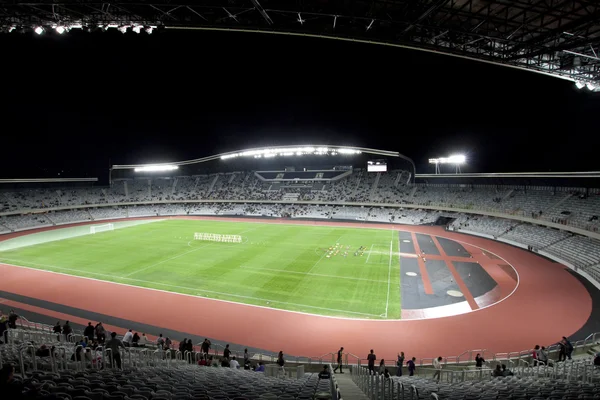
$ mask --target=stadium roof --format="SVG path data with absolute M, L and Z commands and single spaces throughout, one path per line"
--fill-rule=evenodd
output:
M 338 2 L 330 1 L 260 0 L 230 0 L 226 2 L 199 0 L 162 2 L 143 0 L 132 1 L 126 0 L 105 3 L 94 0 L 36 0 L 29 2 L 1 2 L 0 26 L 5 32 L 52 29 L 65 33 L 73 28 L 92 29 L 120 29 L 124 34 L 128 30 L 151 33 L 153 28 L 220 30 L 298 35 L 373 43 L 428 51 L 533 71 L 576 82 L 578 87 L 600 92 L 600 58 L 598 53 L 600 42 L 600 8 L 597 1 L 587 0 L 423 0 L 419 1 L 385 0 Z
M 367 154 L 385 157 L 392 157 L 401 158 L 411 163 L 414 175 L 416 172 L 415 163 L 409 158 L 403 155 L 398 152 L 360 147 L 325 145 L 289 145 L 287 146 L 278 146 L 258 148 L 245 149 L 222 153 L 197 159 L 166 163 L 146 164 L 124 165 L 114 165 L 110 168 L 114 170 L 133 169 L 141 169 L 150 170 L 155 168 L 159 170 L 163 167 L 168 168 L 174 166 L 174 167 L 197 164 L 217 160 L 224 160 L 247 157 L 254 158 L 266 158 L 309 155 L 346 155 Z

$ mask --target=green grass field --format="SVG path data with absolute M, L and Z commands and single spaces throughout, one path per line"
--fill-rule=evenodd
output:
M 400 319 L 400 281 L 397 233 L 391 230 L 359 229 L 332 227 L 171 219 L 152 222 L 128 221 L 115 223 L 115 230 L 91 235 L 89 226 L 81 226 L 37 233 L 0 242 L 0 262 L 174 292 L 321 315 L 377 319 Z M 193 240 L 194 232 L 203 232 L 242 235 L 244 243 L 218 243 Z M 337 243 L 341 249 L 336 255 L 328 256 L 330 247 L 335 248 Z M 366 249 L 361 255 L 354 255 L 361 245 Z

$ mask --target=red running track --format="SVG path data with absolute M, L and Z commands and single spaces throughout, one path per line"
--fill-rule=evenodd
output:
M 494 353 L 519 351 L 532 348 L 535 344 L 548 345 L 574 333 L 585 324 L 592 311 L 592 299 L 584 286 L 561 265 L 520 249 L 495 241 L 446 231 L 439 227 L 410 226 L 382 224 L 338 223 L 281 220 L 277 221 L 241 219 L 235 221 L 246 222 L 296 223 L 303 224 L 404 230 L 445 237 L 485 249 L 500 256 L 514 267 L 520 278 L 519 286 L 511 296 L 492 306 L 456 316 L 417 320 L 365 320 L 324 317 L 160 291 L 31 269 L 0 264 L 0 290 L 152 325 L 276 352 L 281 350 L 288 354 L 303 356 L 316 356 L 335 351 L 341 346 L 351 353 L 365 357 L 372 347 L 380 358 L 395 359 L 397 352 L 404 351 L 408 357 L 427 358 L 438 356 L 454 356 L 471 349 L 486 349 Z M 5 235 L 4 240 L 18 235 Z

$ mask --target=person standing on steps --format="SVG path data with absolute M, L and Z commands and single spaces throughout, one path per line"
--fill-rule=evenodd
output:
M 341 374 L 343 374 L 342 368 L 343 360 L 343 352 L 344 348 L 342 346 L 339 351 L 338 349 L 337 356 L 337 364 L 338 364 L 334 370 L 334 372 L 335 374 L 339 367 L 339 369 Z
M 368 364 L 368 369 L 370 373 L 371 374 L 375 374 L 375 370 L 374 367 L 376 359 L 377 359 L 373 349 L 372 350 L 371 348 L 370 353 L 367 358 Z
M 402 370 L 405 358 L 404 352 L 400 352 L 400 354 L 398 354 L 397 365 L 397 371 L 396 376 L 402 376 Z

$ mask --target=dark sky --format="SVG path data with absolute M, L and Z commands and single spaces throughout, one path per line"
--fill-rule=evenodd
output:
M 395 150 L 413 158 L 421 172 L 431 172 L 426 159 L 458 152 L 469 155 L 469 172 L 597 170 L 598 118 L 600 107 L 600 95 L 576 90 L 573 83 L 526 72 L 408 50 L 327 40 L 236 33 L 166 32 L 150 35 L 123 34 L 115 32 L 40 37 L 13 33 L 0 36 L 3 69 L 1 178 L 42 176 L 64 170 L 63 176 L 75 177 L 105 175 L 110 160 L 113 164 L 172 161 L 199 157 L 236 149 L 281 144 L 343 144 Z

